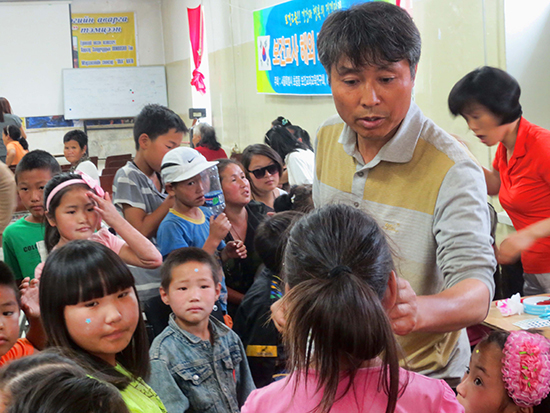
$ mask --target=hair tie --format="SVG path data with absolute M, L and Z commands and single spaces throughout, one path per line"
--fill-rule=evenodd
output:
M 81 171 L 75 171 L 76 174 L 80 175 L 80 178 L 71 179 L 63 182 L 56 186 L 50 193 L 47 198 L 46 203 L 46 211 L 49 211 L 49 208 L 51 201 L 56 194 L 63 189 L 71 185 L 78 184 L 85 184 L 91 189 L 95 191 L 97 195 L 103 198 L 105 194 L 104 190 L 101 187 L 98 182 L 83 172 Z
M 504 348 L 502 362 L 502 373 L 505 386 L 508 394 L 518 407 L 532 407 L 540 404 L 542 400 L 546 398 L 550 391 L 550 341 L 542 335 L 529 333 L 524 331 L 513 331 L 507 338 Z
M 352 271 L 350 267 L 345 265 L 338 265 L 331 270 L 328 275 L 328 279 L 332 279 L 338 276 L 343 272 L 351 273 Z

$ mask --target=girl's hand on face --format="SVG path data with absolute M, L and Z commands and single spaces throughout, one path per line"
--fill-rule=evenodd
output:
M 87 196 L 95 202 L 94 210 L 96 210 L 104 221 L 111 227 L 115 228 L 116 223 L 122 218 L 116 209 L 114 205 L 111 200 L 109 193 L 105 192 L 105 198 L 101 198 L 92 192 L 87 192 Z

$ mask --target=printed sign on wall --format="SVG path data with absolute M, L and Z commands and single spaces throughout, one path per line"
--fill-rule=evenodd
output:
M 331 91 L 326 73 L 318 58 L 317 49 L 317 37 L 324 21 L 329 14 L 340 9 L 345 9 L 357 4 L 374 0 L 294 0 L 254 12 L 254 34 L 256 50 L 256 70 L 257 92 L 267 94 L 320 95 L 330 95 Z M 396 5 L 396 0 L 385 0 Z M 401 1 L 397 0 L 398 6 Z
M 73 68 L 95 67 L 114 67 L 137 66 L 137 61 L 134 12 L 127 13 L 93 14 L 72 14 Z

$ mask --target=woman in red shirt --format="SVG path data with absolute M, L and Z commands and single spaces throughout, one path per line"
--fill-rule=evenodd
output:
M 489 67 L 482 67 L 469 73 L 456 84 L 451 91 L 448 101 L 450 110 L 455 116 L 462 115 L 475 135 L 487 146 L 498 145 L 492 170 L 484 168 L 487 187 L 489 195 L 498 195 L 501 204 L 508 214 L 517 232 L 507 237 L 501 244 L 497 256 L 499 262 L 504 264 L 513 262 L 521 255 L 524 272 L 524 295 L 530 295 L 550 292 L 550 131 L 532 124 L 522 117 L 522 109 L 519 102 L 520 86 L 514 78 L 500 69 Z
M 209 161 L 214 161 L 220 159 L 227 159 L 226 152 L 221 148 L 221 144 L 216 139 L 215 129 L 211 126 L 205 123 L 198 123 L 193 129 L 192 145 L 198 151 Z

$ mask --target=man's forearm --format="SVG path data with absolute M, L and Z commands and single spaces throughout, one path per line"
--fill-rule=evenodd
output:
M 417 297 L 418 315 L 415 331 L 428 332 L 444 332 L 455 331 L 482 322 L 485 318 L 488 312 L 491 301 L 490 292 L 488 288 L 482 281 L 474 279 L 465 279 L 452 287 L 434 295 Z

